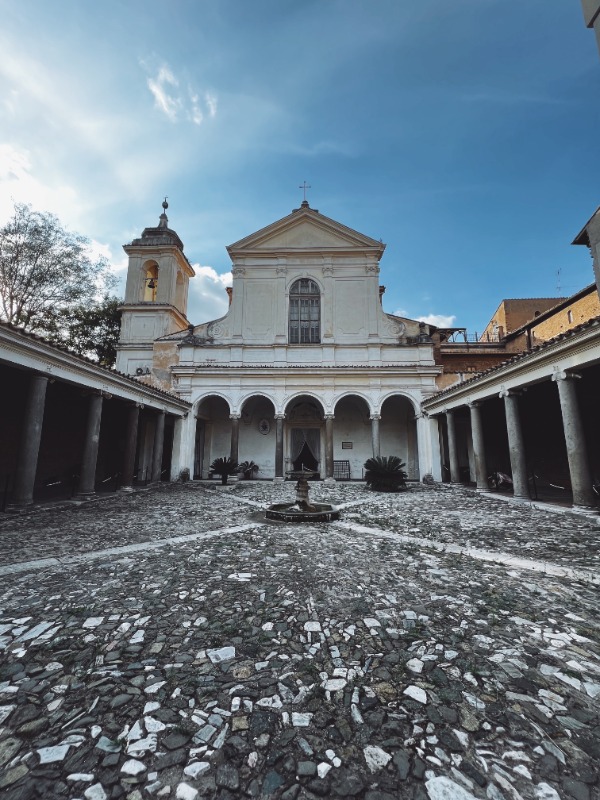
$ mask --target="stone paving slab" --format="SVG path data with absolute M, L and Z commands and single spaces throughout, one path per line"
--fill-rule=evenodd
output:
M 600 627 L 597 586 L 449 552 L 379 534 L 441 532 L 443 541 L 470 542 L 501 554 L 531 555 L 523 527 L 528 524 L 536 558 L 552 555 L 556 564 L 583 563 L 592 570 L 594 551 L 586 563 L 578 539 L 585 534 L 592 552 L 598 535 L 595 524 L 524 509 L 516 520 L 509 505 L 480 500 L 467 490 L 416 490 L 400 495 L 375 495 L 353 486 L 314 486 L 313 499 L 346 503 L 343 525 L 292 525 L 263 522 L 255 505 L 288 497 L 292 487 L 241 483 L 230 491 L 215 493 L 187 485 L 145 496 L 143 507 L 132 497 L 97 504 L 66 514 L 45 511 L 49 534 L 45 542 L 39 514 L 18 519 L 13 541 L 31 531 L 46 558 L 63 554 L 57 530 L 75 546 L 84 533 L 90 560 L 4 575 L 0 590 L 0 797 L 5 798 L 185 798 L 384 798 L 526 800 L 597 800 L 600 753 Z M 93 543 L 115 543 L 117 518 L 125 541 L 134 544 L 145 529 L 150 543 L 172 536 L 171 544 L 93 555 Z M 222 522 L 220 535 L 200 537 L 208 518 Z

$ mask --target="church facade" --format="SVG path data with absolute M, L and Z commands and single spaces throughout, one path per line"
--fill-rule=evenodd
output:
M 325 480 L 362 478 L 364 461 L 373 455 L 398 455 L 406 462 L 409 479 L 418 480 L 428 473 L 439 479 L 439 439 L 431 421 L 421 414 L 421 403 L 435 393 L 440 367 L 435 364 L 429 326 L 383 312 L 379 282 L 380 262 L 386 246 L 319 213 L 305 202 L 290 214 L 228 247 L 233 277 L 228 311 L 222 318 L 191 324 L 187 318 L 187 292 L 193 270 L 183 252 L 183 244 L 162 214 L 157 228 L 147 228 L 140 238 L 125 246 L 129 261 L 117 370 L 139 378 L 142 382 L 173 392 L 191 404 L 192 412 L 182 424 L 175 446 L 179 465 L 196 478 L 208 477 L 213 459 L 230 455 L 237 461 L 254 461 L 259 467 L 258 477 L 284 480 L 286 472 L 302 467 L 314 470 Z

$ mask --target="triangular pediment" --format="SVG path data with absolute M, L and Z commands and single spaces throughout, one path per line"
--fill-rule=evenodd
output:
M 335 252 L 351 250 L 371 251 L 381 257 L 386 245 L 366 236 L 331 219 L 310 208 L 303 208 L 231 245 L 227 249 L 231 256 L 244 254 L 257 253 L 328 251 Z

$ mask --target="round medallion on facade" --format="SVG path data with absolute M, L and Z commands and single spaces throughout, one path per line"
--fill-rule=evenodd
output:
M 209 325 L 208 332 L 209 337 L 219 337 L 223 335 L 223 329 L 221 325 L 217 323 Z
M 261 434 L 265 435 L 269 433 L 271 428 L 271 427 L 270 423 L 268 419 L 261 419 L 258 425 L 258 429 Z
M 405 335 L 406 330 L 406 326 L 403 322 L 395 321 L 390 320 L 388 324 L 388 330 L 391 335 L 397 336 L 401 336 Z

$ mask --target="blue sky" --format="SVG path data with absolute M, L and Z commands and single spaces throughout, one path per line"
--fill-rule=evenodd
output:
M 13 199 L 56 213 L 65 225 L 88 236 L 119 270 L 126 264 L 121 246 L 158 221 L 163 195 L 169 195 L 169 218 L 199 274 L 190 287 L 189 318 L 195 323 L 220 316 L 226 308 L 225 286 L 230 265 L 225 246 L 288 214 L 302 199 L 301 182 L 312 184 L 307 198 L 320 212 L 387 244 L 381 268 L 385 310 L 481 330 L 503 297 L 551 296 L 571 293 L 593 281 L 590 255 L 569 243 L 599 205 L 600 60 L 592 32 L 584 27 L 579 0 L 257 0 L 52 0 L 0 0 L 0 217 L 7 217 Z

